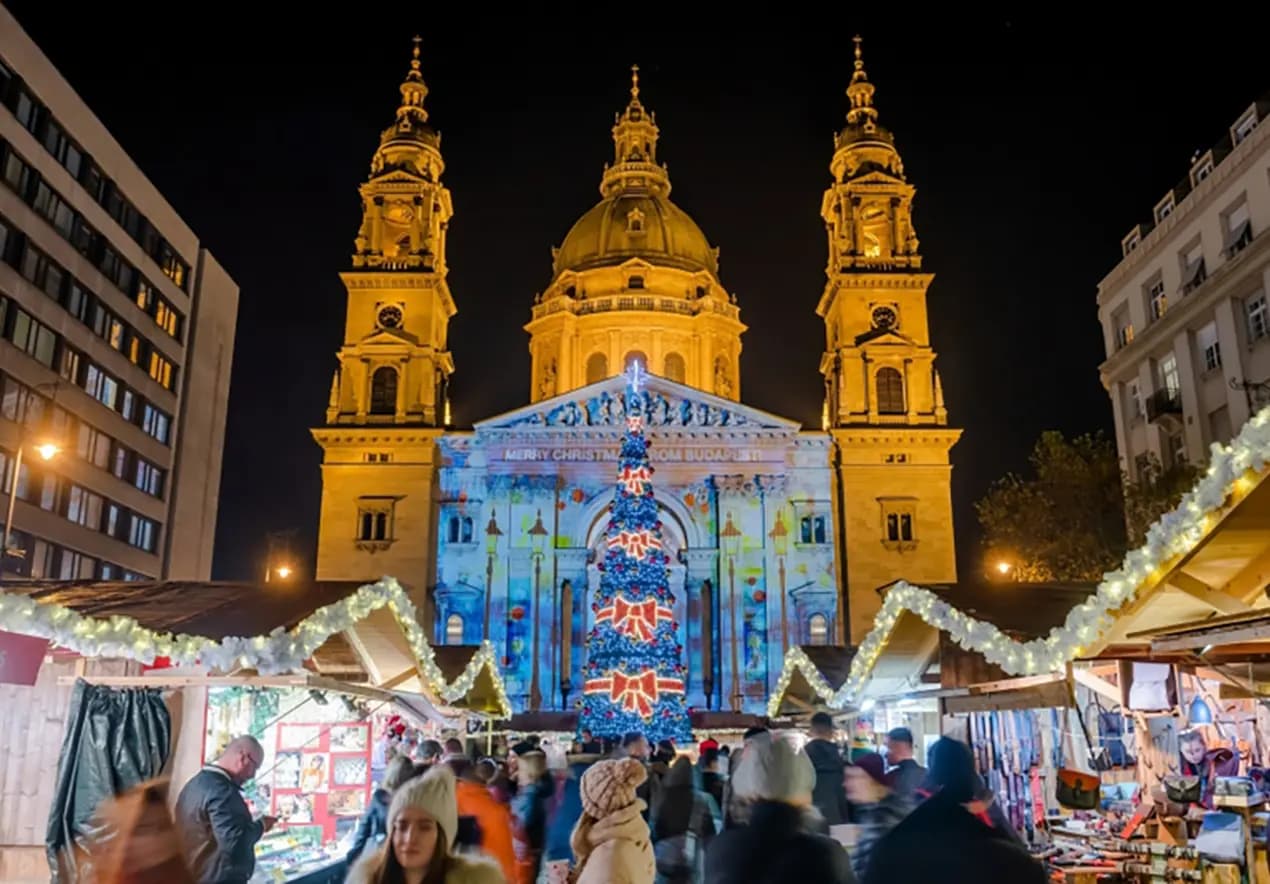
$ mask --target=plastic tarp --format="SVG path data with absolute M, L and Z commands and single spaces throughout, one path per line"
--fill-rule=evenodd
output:
M 95 814 L 101 802 L 159 775 L 171 752 L 171 716 L 157 688 L 115 688 L 90 684 L 81 679 L 74 686 L 58 766 L 56 788 L 50 812 L 45 842 L 53 884 L 67 884 L 80 880 L 87 844 L 106 830 Z

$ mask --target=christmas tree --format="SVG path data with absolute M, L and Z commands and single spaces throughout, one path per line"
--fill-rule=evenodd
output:
M 584 699 L 578 730 L 590 730 L 595 737 L 615 737 L 635 730 L 654 742 L 665 739 L 688 741 L 692 732 L 685 703 L 685 673 L 673 610 L 674 601 L 668 585 L 667 556 L 662 547 L 658 507 L 654 497 L 647 439 L 644 434 L 645 398 L 641 390 L 647 376 L 637 361 L 627 373 L 625 404 L 626 426 L 621 445 L 615 491 L 606 533 L 600 583 L 592 608 L 594 625 L 587 639 L 587 662 L 584 674 Z

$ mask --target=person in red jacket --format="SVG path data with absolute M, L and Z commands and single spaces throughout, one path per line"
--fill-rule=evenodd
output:
M 481 850 L 497 861 L 507 882 L 517 882 L 517 866 L 512 837 L 512 821 L 510 809 L 495 798 L 489 789 L 479 778 L 470 762 L 465 759 L 451 759 L 449 763 L 458 777 L 455 791 L 458 815 L 462 823 L 463 818 L 472 818 L 479 830 Z

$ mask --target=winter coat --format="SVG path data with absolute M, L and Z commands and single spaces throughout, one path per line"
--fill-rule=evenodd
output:
M 813 792 L 813 803 L 827 824 L 831 826 L 847 822 L 849 813 L 844 781 L 844 765 L 839 747 L 831 741 L 822 739 L 811 739 L 804 748 L 812 763 L 817 776 Z
M 905 802 L 910 811 L 924 798 L 917 793 L 924 787 L 928 772 L 926 768 L 922 766 L 912 759 L 904 759 L 888 772 L 892 779 L 892 788 Z
M 892 791 L 878 803 L 856 805 L 856 818 L 861 827 L 856 845 L 850 852 L 851 863 L 857 878 L 863 878 L 867 870 L 869 860 L 876 845 L 907 816 L 910 808 L 908 801 L 898 793 Z
M 254 844 L 263 836 L 263 823 L 253 819 L 238 786 L 223 769 L 209 763 L 181 789 L 176 805 L 175 821 L 181 837 L 184 856 L 197 884 L 246 884 L 254 872 L 255 866 Z
M 584 814 L 573 831 L 571 842 L 577 864 L 577 872 L 573 884 L 653 884 L 655 873 L 655 864 L 649 829 L 642 815 L 645 809 L 642 800 L 637 799 L 633 803 L 598 820 Z
M 919 806 L 874 847 L 862 884 L 891 884 L 902 881 L 938 881 L 942 884 L 968 884 L 989 881 L 1010 882 L 1014 884 L 1046 884 L 1047 876 L 1042 865 L 1010 836 L 987 825 L 960 804 L 936 794 Z
M 721 773 L 710 771 L 701 771 L 701 789 L 712 797 L 720 817 L 724 804 L 725 782 L 726 778 Z
M 459 817 L 474 817 L 481 832 L 481 847 L 484 852 L 497 861 L 508 884 L 514 884 L 517 880 L 515 855 L 512 837 L 512 818 L 508 807 L 498 802 L 484 785 L 466 780 L 459 780 L 456 785 L 456 803 Z
M 748 824 L 725 832 L 713 839 L 705 858 L 705 884 L 785 884 L 789 882 L 815 882 L 819 884 L 855 884 L 847 852 L 839 843 L 828 837 L 808 831 L 810 824 L 805 813 L 797 807 L 779 802 L 759 801 L 750 806 Z
M 372 797 L 371 804 L 359 822 L 355 835 L 353 845 L 347 856 L 347 861 L 350 866 L 359 858 L 369 842 L 373 851 L 387 834 L 387 816 L 392 794 L 386 789 L 376 789 Z
M 444 879 L 445 884 L 504 884 L 504 879 L 499 866 L 493 858 L 485 856 L 461 855 L 451 855 L 448 859 L 448 869 Z M 377 850 L 369 852 L 352 865 L 343 884 L 372 884 L 374 871 L 380 856 L 385 851 L 391 849 L 391 845 L 387 843 Z
M 582 806 L 580 794 L 580 778 L 592 762 L 576 762 L 570 764 L 557 793 L 557 800 L 548 820 L 544 852 L 544 860 L 549 861 L 572 860 L 572 849 L 570 845 L 570 837 L 573 829 L 582 815 Z
M 663 779 L 657 793 L 657 804 L 651 812 L 651 825 L 658 882 L 662 884 L 676 884 L 698 881 L 705 849 L 715 832 L 714 816 L 709 796 L 695 787 L 691 762 L 686 757 L 678 758 Z
M 522 786 L 512 801 L 511 808 L 513 824 L 513 845 L 520 871 L 517 879 L 524 884 L 532 884 L 536 879 L 539 862 L 545 839 L 547 804 L 552 794 L 552 782 L 549 776 L 545 776 L 534 784 Z

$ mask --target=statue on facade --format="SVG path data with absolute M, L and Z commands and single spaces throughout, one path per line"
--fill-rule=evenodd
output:
M 556 361 L 554 357 L 548 361 L 544 368 L 541 380 L 539 386 L 539 399 L 547 399 L 554 395 L 556 390 Z

